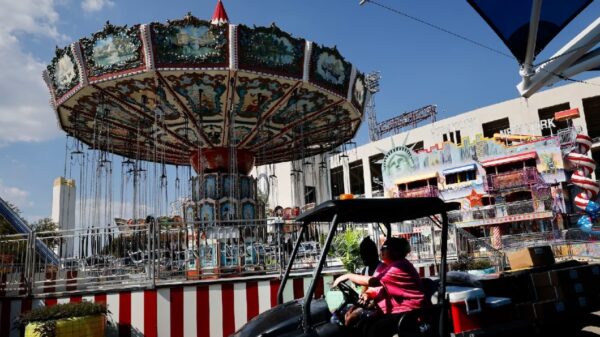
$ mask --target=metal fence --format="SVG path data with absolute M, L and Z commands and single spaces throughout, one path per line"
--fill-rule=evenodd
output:
M 299 232 L 299 224 L 293 223 L 270 222 L 256 221 L 205 223 L 148 223 L 55 232 L 10 235 L 0 237 L 0 296 L 17 296 L 29 294 L 54 294 L 66 292 L 104 290 L 128 287 L 152 287 L 156 285 L 222 278 L 269 275 L 281 275 L 288 261 Z M 502 241 L 505 251 L 533 245 L 550 244 L 559 258 L 591 258 L 600 256 L 600 242 L 587 234 L 570 231 L 503 236 Z M 393 235 L 404 237 L 411 243 L 412 251 L 408 258 L 414 262 L 435 262 L 441 254 L 441 231 L 436 222 L 429 219 L 415 221 L 392 225 Z M 487 260 L 497 271 L 505 267 L 504 253 L 492 247 L 488 238 L 478 238 L 450 223 L 448 245 L 449 263 L 463 259 Z M 310 225 L 301 241 L 292 273 L 312 271 L 319 259 L 329 228 L 328 223 Z M 353 232 L 359 240 L 369 235 L 379 246 L 384 240 L 384 230 L 375 224 L 360 224 L 344 223 L 337 228 L 336 239 Z M 325 268 L 341 270 L 345 267 L 340 251 L 333 247 L 327 256 Z M 56 253 L 59 263 L 45 257 L 36 250 L 40 241 Z
M 152 287 L 158 284 L 180 283 L 224 278 L 283 274 L 299 232 L 299 223 L 263 221 L 233 221 L 206 223 L 168 223 L 152 222 L 96 228 L 4 236 L 0 237 L 0 296 L 16 296 L 28 294 L 54 294 L 68 292 L 104 290 L 128 287 Z M 428 219 L 402 225 L 394 224 L 393 235 L 406 237 L 412 245 L 412 251 L 408 258 L 414 262 L 430 262 L 440 257 L 441 230 Z M 311 272 L 318 262 L 329 229 L 330 223 L 312 223 L 301 240 L 292 273 Z M 343 237 L 349 233 L 355 233 L 354 243 L 369 235 L 379 246 L 385 237 L 382 227 L 375 224 L 361 224 L 345 223 L 339 224 L 332 248 L 327 256 L 325 268 L 339 270 L 346 268 L 339 247 L 345 245 Z M 448 253 L 451 258 L 457 256 L 456 228 L 452 227 L 449 234 Z M 51 260 L 39 252 L 38 248 L 40 242 L 56 254 Z M 349 253 L 358 259 L 358 251 L 354 250 Z M 402 228 L 409 228 L 410 233 L 403 233 Z
M 600 261 L 600 237 L 594 236 L 576 229 L 558 231 L 551 231 L 513 235 L 504 235 L 501 240 L 502 244 L 502 251 L 496 250 L 492 247 L 489 237 L 479 238 L 473 237 L 467 241 L 476 251 L 476 247 L 481 247 L 481 252 L 507 252 L 529 247 L 547 245 L 551 247 L 557 260 L 568 260 L 572 259 L 594 261 Z M 507 265 L 506 260 L 503 264 Z
M 215 279 L 219 278 L 270 275 L 281 275 L 285 268 L 299 232 L 300 224 L 262 221 L 235 221 L 204 223 L 144 223 L 78 230 L 67 230 L 0 237 L 0 296 L 17 296 L 27 294 L 53 294 L 66 292 L 103 290 L 127 287 L 150 287 L 160 284 Z M 322 247 L 329 230 L 329 223 L 310 224 L 300 244 L 293 268 L 294 273 L 312 271 L 322 253 Z M 351 229 L 356 230 L 361 238 L 370 235 L 374 238 L 380 235 L 377 227 L 364 224 L 345 224 L 337 229 L 342 233 Z M 334 251 L 327 256 L 326 268 L 343 268 L 339 255 Z M 50 259 L 39 253 L 37 246 L 40 242 L 55 253 L 56 258 Z
M 524 214 L 539 213 L 552 211 L 552 200 L 548 199 L 547 200 L 527 201 L 521 201 L 484 206 L 469 210 L 458 210 L 448 212 L 449 223 L 457 223 L 480 222 L 482 221 L 506 217 L 514 215 Z

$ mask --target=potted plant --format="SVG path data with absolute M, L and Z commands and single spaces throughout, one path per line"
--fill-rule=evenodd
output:
M 52 306 L 38 308 L 25 313 L 18 317 L 17 324 L 20 327 L 25 327 L 25 337 L 54 337 L 69 336 L 92 337 L 103 337 L 105 332 L 107 308 L 105 304 L 82 301 L 78 303 L 59 304 Z
M 363 238 L 364 234 L 362 231 L 355 229 L 347 229 L 343 234 L 335 236 L 332 244 L 332 248 L 329 255 L 331 255 L 339 257 L 343 265 L 346 270 L 353 273 L 360 269 L 363 265 L 360 255 L 360 243 Z

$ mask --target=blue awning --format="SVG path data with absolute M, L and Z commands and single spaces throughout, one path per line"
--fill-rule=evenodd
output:
M 466 165 L 458 167 L 447 169 L 443 171 L 444 176 L 445 175 L 457 173 L 472 170 L 476 170 L 476 165 L 474 164 L 468 164 L 470 165 Z
M 532 5 L 533 0 L 466 0 L 488 24 L 501 39 L 520 63 L 524 62 L 527 47 Z M 562 29 L 593 1 L 591 0 L 544 0 L 542 3 L 537 38 L 534 55 L 542 51 L 553 38 L 557 36 Z

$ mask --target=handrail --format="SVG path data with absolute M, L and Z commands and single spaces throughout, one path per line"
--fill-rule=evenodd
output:
M 538 200 L 538 209 L 536 209 L 536 202 L 528 200 L 526 201 L 520 201 L 483 206 L 467 210 L 459 210 L 449 211 L 448 214 L 451 223 L 471 222 L 484 219 L 499 218 L 506 216 L 521 214 L 527 214 L 536 213 L 541 211 L 546 212 L 551 211 L 551 205 L 547 205 L 548 200 Z M 475 213 L 482 218 L 474 218 Z M 466 221 L 465 218 L 471 219 Z M 543 211 L 541 209 L 543 205 Z

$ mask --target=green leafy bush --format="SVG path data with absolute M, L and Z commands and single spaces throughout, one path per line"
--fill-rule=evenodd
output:
M 451 264 L 450 269 L 459 271 L 478 270 L 486 269 L 492 267 L 492 262 L 488 259 L 476 259 L 472 257 L 467 255 L 461 254 L 458 259 L 455 263 Z
M 351 229 L 350 229 L 338 234 L 333 239 L 331 254 L 340 258 L 345 269 L 353 273 L 363 266 L 360 256 L 360 251 L 359 249 L 360 243 L 363 237 L 363 231 Z
M 25 313 L 18 317 L 17 322 L 18 326 L 25 326 L 31 322 L 42 323 L 35 329 L 42 337 L 50 337 L 54 336 L 54 332 L 57 320 L 69 318 L 100 315 L 104 315 L 108 313 L 106 305 L 102 303 L 95 303 L 84 301 L 77 303 L 69 303 L 37 308 Z

